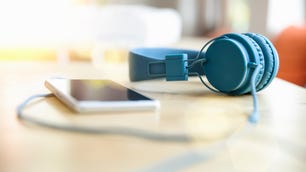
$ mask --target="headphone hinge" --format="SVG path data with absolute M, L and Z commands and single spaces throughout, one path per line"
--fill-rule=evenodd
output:
M 165 56 L 166 72 L 166 80 L 169 81 L 175 81 L 188 80 L 188 67 L 187 69 L 188 62 L 188 58 L 187 54 L 183 53 L 185 54 L 173 54 L 167 55 Z

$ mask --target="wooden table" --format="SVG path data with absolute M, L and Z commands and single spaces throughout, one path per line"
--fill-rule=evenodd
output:
M 215 94 L 205 88 L 197 78 L 193 78 L 188 82 L 174 82 L 154 81 L 135 83 L 129 83 L 127 64 L 101 64 L 98 68 L 87 62 L 73 62 L 63 65 L 52 62 L 12 62 L 0 61 L 0 172 L 27 171 L 34 172 L 87 171 L 229 171 L 306 171 L 306 90 L 282 80 L 276 78 L 268 88 L 258 93 L 259 103 L 259 109 L 261 116 L 259 123 L 250 130 L 238 137 L 228 137 L 229 134 L 241 132 L 247 123 L 247 117 L 252 109 L 252 99 L 250 95 L 232 97 Z M 144 94 L 160 100 L 161 106 L 160 110 L 149 112 L 135 112 L 84 114 L 75 114 L 54 97 L 36 100 L 25 109 L 25 113 L 41 120 L 54 123 L 90 126 L 94 127 L 107 126 L 116 126 L 133 127 L 138 129 L 166 133 L 184 133 L 198 139 L 188 143 L 166 142 L 153 141 L 131 136 L 83 134 L 51 129 L 18 120 L 16 116 L 16 108 L 24 99 L 33 94 L 49 92 L 42 84 L 46 78 L 57 76 L 72 78 L 105 78 L 114 80 L 135 89 Z

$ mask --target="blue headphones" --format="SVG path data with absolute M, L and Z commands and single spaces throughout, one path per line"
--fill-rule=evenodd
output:
M 255 92 L 263 89 L 268 86 L 276 75 L 279 67 L 279 62 L 278 55 L 272 43 L 265 37 L 261 35 L 252 33 L 239 34 L 233 33 L 228 33 L 220 36 L 211 40 L 202 47 L 200 51 L 166 48 L 138 48 L 130 50 L 129 59 L 129 75 L 131 81 L 137 81 L 153 79 L 163 77 L 168 81 L 188 80 L 188 76 L 192 76 L 196 75 L 200 76 L 205 75 L 207 79 L 213 88 L 207 84 L 200 78 L 203 84 L 211 90 L 231 95 L 240 95 L 252 92 L 252 79 L 256 88 Z

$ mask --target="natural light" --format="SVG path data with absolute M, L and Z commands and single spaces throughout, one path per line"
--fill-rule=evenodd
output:
M 112 1 L 103 0 L 99 1 L 71 0 L 10 0 L 8 1 L 0 1 L 0 52 L 4 49 L 21 48 L 55 48 L 62 47 L 91 45 L 95 40 L 94 30 L 97 19 L 95 15 L 98 8 Z M 268 34 L 275 35 L 285 28 L 290 25 L 297 25 L 305 23 L 305 0 L 270 0 L 268 4 L 268 12 L 266 17 L 267 23 L 266 30 Z M 228 5 L 229 11 L 228 17 L 233 31 L 246 32 L 249 28 L 249 19 L 251 14 L 249 8 L 249 3 L 245 0 L 230 0 Z M 182 26 L 186 28 L 187 26 Z
M 8 1 L 0 1 L 0 19 L 1 23 L 0 34 L 0 47 L 39 46 L 52 46 L 55 44 L 63 44 L 68 42 L 66 41 L 80 41 L 88 36 L 88 23 L 84 23 L 83 19 L 90 15 L 89 11 L 84 11 L 87 9 L 79 9 L 83 6 L 78 5 L 72 0 L 29 0 L 25 1 L 19 0 L 12 0 Z

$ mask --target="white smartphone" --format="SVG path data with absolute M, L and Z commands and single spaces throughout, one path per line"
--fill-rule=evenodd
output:
M 150 98 L 115 82 L 110 80 L 98 80 L 76 79 L 67 79 L 55 78 L 53 79 L 49 79 L 45 81 L 45 86 L 61 101 L 76 112 L 88 112 L 111 111 L 141 110 L 153 110 L 159 108 L 159 101 Z

